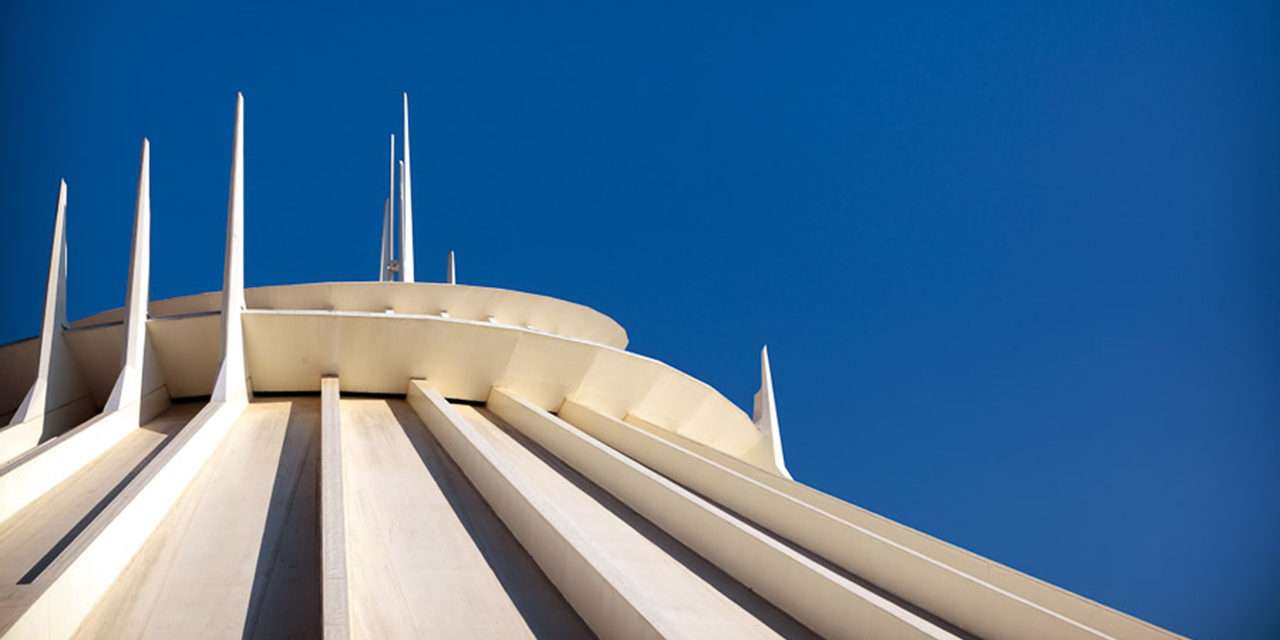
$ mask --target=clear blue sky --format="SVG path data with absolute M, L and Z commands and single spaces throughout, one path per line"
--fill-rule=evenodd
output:
M 247 101 L 247 284 L 372 279 L 376 269 L 387 134 L 398 128 L 400 90 L 409 91 L 413 109 L 416 242 L 420 277 L 442 278 L 445 251 L 457 249 L 461 281 L 549 294 L 594 306 L 629 328 L 633 347 L 709 382 L 746 408 L 758 382 L 757 349 L 770 344 L 787 460 L 798 479 L 1002 562 L 1183 633 L 1207 638 L 1277 637 L 1280 628 L 1280 11 L 1274 3 L 1028 3 L 1023 7 L 790 8 L 791 3 L 602 7 L 595 3 L 533 9 L 463 3 L 458 7 L 247 7 L 224 1 L 205 8 L 7 1 L 0 9 L 0 209 L 4 232 L 0 343 L 36 333 L 58 177 L 69 181 L 70 313 L 73 318 L 122 304 L 139 139 L 149 135 L 153 150 L 153 297 L 167 297 L 219 288 L 234 91 Z

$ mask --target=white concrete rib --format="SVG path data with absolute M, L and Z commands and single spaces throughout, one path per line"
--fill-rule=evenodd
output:
M 244 403 L 209 403 L 191 421 L 61 553 L 39 577 L 40 594 L 8 628 L 0 628 L 0 639 L 43 638 L 70 638 L 98 600 L 110 587 L 208 458 L 244 408 Z
M 529 489 L 529 482 L 504 463 L 499 453 L 437 392 L 422 381 L 414 380 L 409 384 L 408 401 L 419 417 L 497 514 L 593 631 L 602 637 L 633 638 L 660 638 L 664 636 L 649 617 L 611 579 L 607 559 L 591 554 L 591 543 L 576 533 L 573 523 L 546 499 Z
M 953 638 L 959 636 L 828 568 L 758 530 L 666 478 L 610 448 L 536 406 L 495 387 L 486 406 L 517 429 L 697 553 L 816 632 L 830 638 L 866 637 L 889 638 Z
M 1110 636 L 1146 640 L 1166 640 L 1182 637 L 1151 624 L 992 561 L 798 482 L 783 479 L 705 445 L 629 415 L 623 423 L 652 437 L 719 465 L 833 517 L 856 526 L 938 562 L 975 577 L 1046 609 L 1054 611 Z M 560 409 L 560 415 L 571 422 L 580 420 L 584 410 L 599 413 L 576 402 L 566 401 Z
M 321 384 L 320 483 L 319 491 L 320 513 L 323 636 L 325 640 L 345 640 L 351 637 L 351 618 L 347 564 L 346 524 L 341 431 L 340 383 L 338 377 L 324 377 Z
M 593 637 L 589 629 L 404 400 L 394 398 L 347 397 L 341 403 L 344 490 L 346 500 L 351 636 L 358 639 L 437 637 L 545 637 L 569 639 Z
M 669 478 L 888 591 L 976 635 L 989 638 L 1103 638 L 1107 636 L 992 585 L 818 509 L 758 481 L 630 425 L 573 402 L 565 402 L 559 417 L 592 437 Z

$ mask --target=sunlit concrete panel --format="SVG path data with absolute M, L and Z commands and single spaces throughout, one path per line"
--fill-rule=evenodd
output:
M 31 606 L 54 578 L 48 570 L 55 560 L 67 551 L 72 542 L 124 487 L 196 413 L 202 405 L 194 403 L 176 404 L 161 416 L 132 431 L 107 451 L 0 523 L 0 630 L 8 628 Z
M 843 638 L 870 636 L 881 638 L 956 638 L 956 630 L 937 624 L 926 614 L 908 609 L 889 598 L 807 556 L 608 447 L 560 419 L 500 389 L 495 389 L 486 405 L 498 415 L 649 520 L 824 637 Z
M 1100 638 L 1100 633 L 860 527 L 830 515 L 765 484 L 630 425 L 568 401 L 560 412 L 561 418 L 608 445 L 669 478 L 895 594 L 982 637 L 997 638 Z
M 510 530 L 594 631 L 602 637 L 737 638 L 805 637 L 811 634 L 802 626 L 560 462 L 523 437 L 513 433 L 493 414 L 467 406 L 445 406 L 443 399 L 423 386 L 411 386 L 410 397 L 413 406 Z
M 441 448 L 404 400 L 346 399 L 340 403 L 348 533 L 352 636 L 358 638 L 481 637 L 507 638 L 522 637 L 568 638 L 592 636 L 588 629 Z
M 220 446 L 79 629 L 78 637 L 165 638 L 295 637 L 319 636 L 321 627 L 317 491 L 319 452 L 319 400 L 313 397 L 298 399 L 268 399 L 250 404 L 229 431 Z

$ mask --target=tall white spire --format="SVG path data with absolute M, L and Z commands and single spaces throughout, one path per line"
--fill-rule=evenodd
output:
M 792 478 L 786 467 L 781 444 L 777 412 L 767 345 L 761 349 L 761 385 L 753 400 L 753 421 L 762 435 L 762 444 L 767 447 L 772 457 L 772 462 L 779 474 L 787 478 Z
M 69 359 L 63 337 L 63 330 L 66 323 L 65 308 L 67 264 L 67 248 L 65 230 L 65 214 L 67 203 L 67 183 L 61 179 L 57 201 L 40 337 L 40 348 L 36 379 L 9 424 L 17 424 L 42 417 L 48 408 L 52 377 L 70 368 L 65 361 Z
M 137 406 L 142 396 L 143 372 L 145 353 L 147 312 L 149 293 L 149 261 L 151 208 L 150 199 L 149 141 L 144 137 L 142 144 L 128 284 L 124 312 L 124 325 L 126 338 L 121 371 L 104 410 L 117 410 L 127 406 Z
M 395 270 L 393 266 L 395 251 L 395 187 L 396 171 L 395 148 L 395 135 L 391 133 L 390 138 L 389 171 L 389 190 L 388 195 L 384 202 L 381 255 L 379 281 L 395 281 Z
M 402 94 L 403 102 L 403 153 L 401 173 L 401 240 L 400 265 L 401 279 L 405 282 L 414 282 L 414 265 L 412 203 L 411 157 L 410 148 L 408 96 L 407 92 Z
M 452 285 L 456 284 L 456 270 L 455 253 L 453 250 L 449 250 L 447 259 L 446 272 L 446 282 Z
M 213 401 L 232 402 L 245 402 L 248 398 L 241 318 L 241 313 L 245 305 L 244 288 L 243 242 L 244 190 L 243 155 L 244 103 L 242 94 L 237 93 L 236 114 L 234 132 L 224 265 L 224 281 L 222 306 L 223 361 L 212 395 Z

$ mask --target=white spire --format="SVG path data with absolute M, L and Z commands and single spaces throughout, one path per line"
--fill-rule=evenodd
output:
M 455 253 L 453 250 L 449 250 L 447 259 L 446 276 L 446 281 L 448 284 L 455 285 L 457 284 L 456 277 L 456 270 Z
M 49 392 L 50 379 L 54 372 L 63 369 L 54 363 L 65 350 L 62 334 L 65 323 L 65 298 L 66 294 L 67 250 L 65 231 L 65 213 L 67 202 L 67 183 L 61 179 L 58 194 L 40 337 L 40 348 L 36 379 L 9 424 L 18 424 L 45 415 Z
M 142 393 L 149 283 L 149 260 L 151 208 L 150 201 L 149 141 L 144 137 L 142 144 L 129 275 L 124 313 L 125 345 L 121 372 L 104 410 L 117 410 L 129 405 L 137 406 L 141 399 Z
M 223 361 L 212 395 L 213 401 L 234 402 L 247 402 L 248 392 L 243 347 L 243 329 L 241 323 L 241 313 L 245 305 L 244 289 L 243 238 L 244 198 L 243 147 L 244 107 L 243 94 L 237 93 L 237 99 L 233 146 L 224 267 L 224 281 L 222 307 Z
M 403 93 L 403 155 L 401 169 L 401 236 L 400 269 L 403 282 L 414 282 L 414 261 L 413 238 L 411 162 L 409 127 L 409 114 L 407 93 Z
M 792 478 L 785 464 L 782 448 L 767 345 L 761 349 L 761 385 L 753 400 L 753 420 L 762 436 L 762 442 L 771 451 L 773 464 L 779 473 L 785 477 Z

